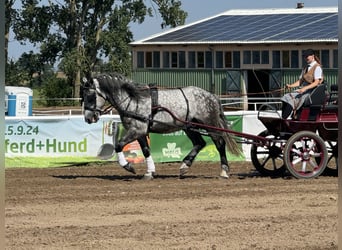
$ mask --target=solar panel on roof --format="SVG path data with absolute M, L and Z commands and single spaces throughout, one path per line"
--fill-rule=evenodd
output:
M 150 42 L 201 42 L 220 41 L 224 42 L 253 41 L 299 40 L 304 39 L 322 40 L 329 39 L 338 39 L 338 13 L 300 13 L 296 14 L 276 14 L 254 15 L 223 15 L 192 25 L 143 41 L 147 43 Z

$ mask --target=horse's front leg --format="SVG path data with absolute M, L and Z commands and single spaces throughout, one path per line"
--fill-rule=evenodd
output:
M 118 161 L 119 165 L 129 172 L 136 174 L 136 172 L 131 163 L 127 161 L 124 155 L 123 150 L 124 146 L 133 141 L 137 139 L 134 133 L 130 133 L 128 130 L 127 133 L 116 143 L 115 148 L 115 152 L 117 153 Z
M 154 162 L 150 153 L 150 148 L 148 144 L 147 138 L 145 135 L 140 137 L 139 136 L 138 141 L 139 143 L 144 156 L 146 161 L 147 167 L 147 172 L 144 174 L 143 179 L 148 180 L 154 179 L 153 178 L 153 176 L 155 172 L 155 166 Z

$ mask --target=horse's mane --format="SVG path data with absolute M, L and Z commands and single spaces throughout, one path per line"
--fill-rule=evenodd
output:
M 146 85 L 133 82 L 132 80 L 120 74 L 115 72 L 116 73 L 112 73 L 102 74 L 95 77 L 96 78 L 100 81 L 104 82 L 114 93 L 118 90 L 123 90 L 133 99 L 138 100 L 143 97 L 148 97 L 150 94 L 148 86 Z

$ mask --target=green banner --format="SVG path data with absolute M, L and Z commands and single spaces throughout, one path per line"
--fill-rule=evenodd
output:
M 177 131 L 177 132 L 166 134 L 150 134 L 151 144 L 151 150 L 153 158 L 155 162 L 175 162 L 180 161 L 189 153 L 193 146 L 190 140 L 183 131 Z M 196 161 L 219 161 L 219 154 L 215 146 L 210 137 L 204 135 L 204 138 L 207 143 L 205 148 L 203 148 L 196 158 Z M 242 132 L 242 116 L 227 116 L 226 118 L 230 126 L 231 130 Z M 242 154 L 238 156 L 233 155 L 228 152 L 228 159 L 231 161 L 238 161 L 245 160 L 245 156 Z

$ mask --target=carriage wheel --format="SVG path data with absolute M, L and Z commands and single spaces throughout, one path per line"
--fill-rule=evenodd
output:
M 324 171 L 324 174 L 328 176 L 337 176 L 338 174 L 338 147 L 337 142 L 327 141 L 326 144 L 327 149 L 328 153 L 328 162 L 326 167 Z
M 260 145 L 253 144 L 250 151 L 251 155 L 251 159 L 254 166 L 259 173 L 266 176 L 278 176 L 283 175 L 286 169 L 283 160 L 283 153 L 282 153 L 285 142 L 283 143 L 277 142 L 273 142 L 270 146 Z M 259 136 L 272 139 L 280 139 L 275 136 L 270 134 L 268 130 L 266 130 L 257 135 Z
M 310 131 L 300 131 L 291 136 L 287 142 L 284 149 L 284 161 L 286 166 L 288 170 L 294 177 L 299 178 L 306 178 L 304 179 L 314 178 L 318 176 L 323 172 L 326 167 L 328 160 L 328 154 L 327 149 L 325 143 L 321 137 L 314 133 Z

